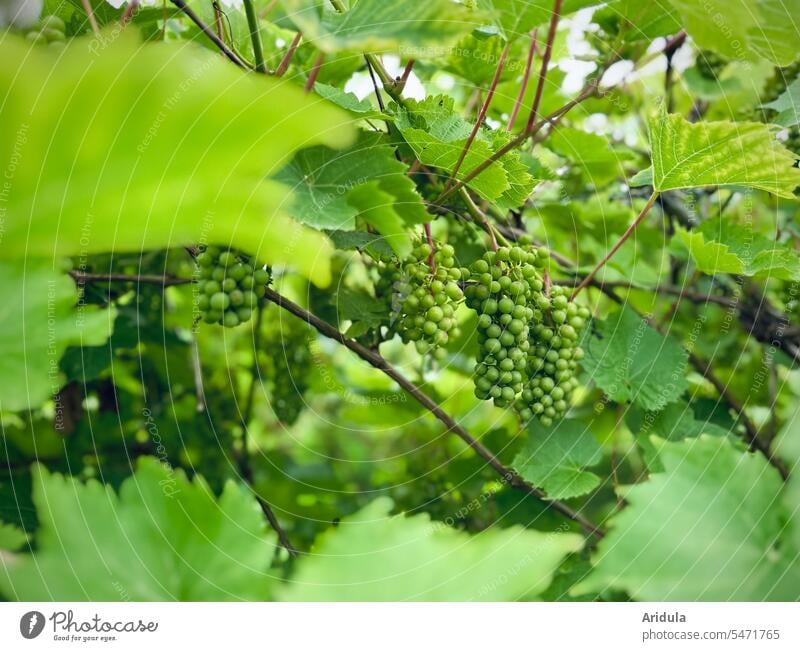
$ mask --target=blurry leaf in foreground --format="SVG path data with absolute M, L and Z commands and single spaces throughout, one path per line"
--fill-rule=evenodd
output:
M 503 601 L 535 596 L 548 586 L 554 571 L 565 556 L 582 548 L 584 538 L 578 534 L 546 533 L 517 527 L 503 530 L 494 528 L 472 536 L 431 520 L 426 514 L 391 516 L 392 500 L 380 498 L 320 536 L 310 554 L 299 559 L 290 582 L 279 591 L 279 598 L 291 601 L 396 601 L 417 600 L 440 601 Z
M 50 473 L 40 465 L 33 472 L 33 496 L 40 524 L 35 536 L 36 550 L 33 554 L 0 554 L 0 591 L 6 598 L 27 601 L 109 601 L 130 600 L 167 601 L 262 600 L 268 598 L 271 579 L 268 571 L 276 546 L 256 499 L 230 480 L 218 499 L 199 475 L 190 482 L 181 471 L 175 470 L 149 457 L 140 458 L 136 473 L 123 482 L 117 495 L 111 487 L 91 480 L 84 484 L 74 478 Z
M 58 50 L 31 47 L 24 41 L 7 36 L 0 45 L 0 85 L 4 98 L 0 111 L 0 164 L 9 176 L 4 208 L 6 217 L 1 257 L 71 255 L 156 249 L 208 242 L 235 246 L 265 262 L 288 264 L 321 285 L 329 281 L 330 242 L 322 235 L 294 222 L 282 211 L 290 198 L 287 189 L 263 178 L 286 162 L 297 148 L 317 143 L 344 147 L 353 137 L 348 114 L 288 83 L 242 72 L 218 55 L 189 44 L 141 44 L 126 35 L 97 51 L 79 39 Z
M 800 548 L 784 533 L 788 510 L 781 494 L 786 490 L 779 475 L 760 454 L 741 451 L 727 438 L 703 435 L 677 443 L 660 442 L 659 459 L 666 469 L 643 483 L 621 489 L 621 495 L 629 505 L 611 519 L 610 532 L 600 543 L 593 559 L 594 569 L 591 575 L 577 587 L 576 593 L 612 588 L 624 590 L 636 600 L 716 601 L 794 601 L 800 598 Z

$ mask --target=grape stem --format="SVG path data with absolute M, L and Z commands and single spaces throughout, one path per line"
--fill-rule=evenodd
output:
M 334 326 L 299 306 L 267 286 L 265 298 L 306 322 L 321 334 L 338 342 L 393 380 L 406 392 L 430 412 L 447 427 L 447 431 L 456 435 L 486 461 L 489 466 L 511 487 L 546 502 L 552 508 L 564 516 L 580 525 L 588 534 L 602 538 L 606 533 L 590 520 L 561 501 L 548 499 L 544 492 L 524 479 L 511 468 L 505 465 L 487 448 L 479 441 L 474 438 L 434 401 L 418 387 L 403 376 L 400 372 L 378 353 L 345 336 Z
M 424 225 L 424 229 L 426 237 L 427 242 L 430 248 L 430 253 L 429 253 L 427 262 L 433 274 L 437 273 L 436 272 L 436 264 L 435 260 L 434 255 L 436 251 L 436 247 L 432 236 L 430 222 L 426 222 Z
M 287 50 L 276 69 L 274 73 L 275 77 L 280 77 L 284 75 L 288 68 L 302 38 L 302 33 L 298 32 L 294 37 Z
M 510 246 L 509 242 L 501 232 L 495 228 L 484 211 L 481 210 L 473 200 L 466 189 L 462 187 L 459 193 L 466 205 L 468 211 L 474 220 L 480 222 L 484 229 L 491 238 L 492 247 L 494 251 L 498 250 L 498 239 L 505 246 Z
M 307 80 L 304 86 L 304 89 L 307 93 L 312 91 L 314 87 L 316 80 L 325 57 L 324 53 L 320 53 L 315 60 L 312 67 Z
M 258 19 L 253 2 L 253 0 L 243 0 L 254 55 L 256 71 L 266 74 L 267 70 L 265 63 Z

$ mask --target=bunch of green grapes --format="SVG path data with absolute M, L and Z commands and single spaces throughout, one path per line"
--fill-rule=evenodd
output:
M 276 309 L 268 311 L 264 320 L 265 336 L 260 355 L 270 393 L 271 407 L 277 418 L 286 425 L 291 425 L 296 422 L 305 405 L 304 396 L 308 388 L 313 361 L 310 343 L 311 331 L 310 326 L 291 315 Z
M 196 257 L 199 279 L 197 285 L 197 306 L 204 322 L 211 324 L 217 323 L 226 327 L 234 327 L 249 320 L 254 310 L 265 294 L 266 286 L 270 280 L 270 273 L 259 265 L 253 265 L 247 257 L 225 249 L 209 246 Z
M 566 288 L 554 286 L 542 301 L 543 319 L 531 328 L 527 369 L 527 382 L 515 406 L 521 418 L 526 421 L 538 416 L 543 425 L 549 426 L 567 411 L 571 395 L 579 383 L 575 376 L 578 363 L 583 357 L 583 350 L 577 345 L 581 333 L 590 314 L 589 310 L 569 301 Z
M 695 67 L 702 78 L 712 81 L 716 81 L 727 65 L 728 61 L 713 51 L 707 50 L 702 50 L 697 55 L 695 63 Z
M 40 18 L 38 22 L 25 33 L 26 39 L 35 44 L 53 44 L 62 45 L 66 39 L 66 26 L 63 20 L 54 15 L 48 15 Z
M 474 262 L 470 270 L 470 282 L 465 291 L 467 305 L 478 313 L 478 336 L 479 350 L 475 370 L 475 394 L 479 399 L 492 400 L 497 407 L 506 407 L 512 404 L 523 389 L 530 346 L 529 337 L 530 327 L 542 320 L 546 300 L 543 294 L 544 284 L 539 269 L 545 266 L 547 259 L 546 252 L 516 245 L 486 252 L 481 259 Z
M 389 330 L 397 333 L 405 343 L 413 342 L 419 354 L 431 353 L 435 358 L 441 359 L 447 354 L 443 347 L 451 337 L 460 335 L 454 313 L 465 296 L 458 282 L 464 277 L 464 271 L 455 265 L 454 248 L 448 244 L 438 247 L 431 257 L 432 249 L 428 243 L 422 243 L 415 247 L 408 259 L 402 261 L 391 260 L 383 266 L 376 290 L 378 296 L 391 297 L 393 319 Z

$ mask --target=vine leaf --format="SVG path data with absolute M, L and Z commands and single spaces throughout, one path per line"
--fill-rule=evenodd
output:
M 667 406 L 659 412 L 649 411 L 634 407 L 626 415 L 626 423 L 634 436 L 649 470 L 653 472 L 663 472 L 663 466 L 658 458 L 658 448 L 651 437 L 656 436 L 663 440 L 676 441 L 698 437 L 703 434 L 719 437 L 733 436 L 732 432 L 708 419 L 700 420 L 696 417 L 690 405 L 684 401 L 678 401 Z
M 445 179 L 451 176 L 472 129 L 472 125 L 461 117 L 455 110 L 453 97 L 439 95 L 429 97 L 420 102 L 408 100 L 403 107 L 393 106 L 395 114 L 395 125 L 407 144 L 421 163 L 446 171 Z M 530 174 L 530 168 L 520 157 L 518 152 L 512 150 L 469 182 L 468 186 L 485 199 L 502 207 L 507 206 L 518 207 L 527 199 L 538 181 Z M 478 133 L 455 177 L 461 179 L 506 143 L 509 135 L 481 129 Z
M 797 42 L 800 37 L 795 18 L 800 12 L 800 0 L 764 0 L 754 3 L 749 0 L 705 0 L 701 3 L 694 0 L 668 0 L 680 16 L 688 32 L 701 48 L 712 50 L 732 60 L 765 58 L 777 66 L 789 66 L 797 57 Z
M 800 78 L 796 78 L 778 98 L 762 107 L 772 109 L 778 113 L 775 117 L 770 120 L 773 123 L 786 128 L 800 124 Z
M 800 567 L 796 562 L 800 549 L 785 533 L 784 524 L 790 509 L 798 508 L 782 502 L 784 487 L 780 477 L 761 455 L 742 451 L 730 439 L 704 435 L 677 443 L 665 442 L 653 437 L 665 470 L 643 483 L 619 489 L 628 506 L 611 519 L 611 530 L 600 543 L 593 559 L 594 571 L 575 590 L 576 594 L 611 588 L 625 590 L 635 600 L 717 601 L 794 601 L 800 598 Z
M 309 147 L 298 152 L 289 164 L 277 173 L 273 178 L 292 189 L 294 198 L 288 209 L 299 222 L 319 228 L 349 231 L 356 229 L 356 219 L 360 217 L 377 228 L 398 253 L 408 252 L 410 241 L 403 231 L 404 226 L 423 223 L 430 218 L 412 180 L 407 174 L 407 166 L 395 157 L 393 147 L 379 134 L 363 132 L 354 147 L 341 151 L 322 146 Z
M 657 411 L 680 397 L 688 385 L 685 375 L 688 355 L 676 340 L 661 334 L 651 327 L 632 310 L 626 306 L 609 316 L 605 321 L 595 322 L 595 333 L 584 336 L 585 357 L 582 364 L 590 378 L 612 400 L 619 402 L 630 401 L 647 410 Z
M 333 249 L 326 237 L 291 220 L 282 210 L 288 199 L 287 188 L 263 180 L 301 146 L 320 141 L 332 146 L 348 145 L 354 131 L 349 114 L 286 83 L 244 73 L 221 59 L 218 54 L 183 44 L 144 44 L 124 34 L 97 52 L 78 39 L 57 52 L 46 48 L 32 48 L 24 40 L 8 37 L 0 46 L 0 56 L 6 64 L 0 71 L 4 100 L 0 109 L 0 166 L 13 172 L 5 204 L 5 233 L 0 257 L 72 255 L 157 249 L 208 242 L 237 247 L 267 263 L 290 265 L 322 286 L 329 281 L 329 259 Z
M 751 276 L 765 275 L 786 280 L 800 280 L 800 259 L 795 251 L 779 244 L 762 234 L 753 232 L 752 228 L 725 220 L 718 219 L 705 222 L 695 230 L 677 229 L 672 247 L 674 251 L 686 250 L 699 270 L 705 274 L 730 273 Z
M 513 41 L 518 38 L 526 35 L 535 28 L 550 21 L 553 8 L 553 0 L 478 0 L 478 5 L 490 18 L 493 23 L 508 41 Z M 563 17 L 587 6 L 598 4 L 595 0 L 565 0 L 561 13 Z
M 741 186 L 759 189 L 787 198 L 794 198 L 793 190 L 800 184 L 800 169 L 794 168 L 795 156 L 778 142 L 769 126 L 759 123 L 737 122 L 704 122 L 690 123 L 678 114 L 667 114 L 663 107 L 650 122 L 649 132 L 652 155 L 652 185 L 657 192 L 675 189 L 710 186 Z M 643 179 L 634 177 L 640 184 Z
M 52 262 L 41 259 L 29 259 L 25 261 L 0 261 L 0 270 L 3 280 L 0 290 L 0 373 L 4 381 L 0 384 L 0 411 L 17 411 L 40 405 L 63 386 L 65 379 L 58 369 L 59 359 L 70 345 L 96 346 L 105 343 L 111 334 L 116 313 L 115 309 L 101 310 L 95 306 L 83 305 L 77 308 L 78 292 L 72 279 Z
M 279 592 L 280 599 L 292 601 L 396 601 L 415 600 L 438 601 L 502 601 L 534 596 L 546 588 L 559 564 L 568 553 L 580 550 L 583 545 L 582 537 L 572 534 L 545 533 L 517 527 L 504 530 L 490 529 L 473 536 L 430 520 L 427 514 L 391 516 L 392 502 L 389 498 L 379 498 L 317 538 L 312 553 L 299 559 L 290 581 Z
M 597 186 L 601 186 L 620 175 L 623 162 L 632 158 L 630 151 L 612 148 L 607 138 L 572 127 L 562 127 L 555 130 L 548 140 L 548 145 L 557 153 L 573 162 L 591 184 Z
M 343 13 L 335 11 L 327 0 L 284 0 L 283 5 L 289 19 L 303 35 L 305 39 L 324 52 L 347 51 L 377 53 L 412 51 L 413 58 L 430 58 L 444 52 L 449 44 L 478 26 L 473 12 L 463 5 L 449 0 L 405 0 L 401 2 L 388 2 L 384 0 L 360 0 Z
M 351 92 L 347 92 L 337 87 L 317 82 L 314 84 L 314 92 L 323 98 L 352 113 L 357 114 L 359 118 L 367 119 L 374 118 L 384 120 L 392 120 L 391 116 L 387 114 L 375 109 L 371 103 L 367 100 L 359 100 L 357 96 Z
M 602 450 L 589 429 L 582 423 L 576 420 L 564 419 L 549 427 L 542 426 L 535 418 L 529 426 L 526 446 L 516 457 L 512 465 L 523 478 L 535 485 L 543 488 L 551 499 L 565 499 L 579 496 L 589 492 L 599 485 L 601 478 L 585 469 L 599 463 L 602 458 Z
M 8 598 L 26 601 L 117 601 L 123 599 L 160 601 L 173 600 L 261 600 L 267 598 L 271 582 L 268 572 L 276 547 L 256 500 L 230 480 L 218 499 L 199 475 L 190 482 L 182 471 L 173 469 L 149 457 L 139 458 L 136 472 L 122 483 L 117 495 L 111 487 L 92 480 L 84 484 L 72 477 L 49 473 L 42 465 L 33 467 L 33 497 L 40 525 L 35 535 L 36 551 L 32 554 L 6 554 L 0 557 L 5 570 L 0 573 L 0 591 Z

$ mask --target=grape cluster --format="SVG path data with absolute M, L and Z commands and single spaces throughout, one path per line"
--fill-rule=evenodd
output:
M 305 405 L 304 396 L 308 387 L 313 361 L 310 344 L 311 330 L 307 324 L 292 316 L 276 310 L 267 310 L 264 326 L 266 330 L 262 352 L 262 363 L 270 391 L 272 409 L 279 421 L 290 426 L 296 422 Z
M 539 269 L 547 263 L 545 252 L 522 246 L 505 246 L 486 253 L 471 266 L 469 277 L 471 281 L 465 292 L 467 305 L 478 313 L 478 336 L 479 350 L 475 370 L 475 394 L 479 399 L 492 400 L 497 407 L 504 407 L 511 405 L 523 389 L 526 376 L 530 327 L 541 320 L 545 298 L 543 294 L 544 284 Z
M 232 251 L 210 246 L 196 257 L 199 279 L 197 285 L 198 292 L 197 305 L 204 322 L 211 324 L 217 323 L 227 327 L 234 327 L 249 320 L 254 310 L 265 294 L 266 285 L 270 280 L 270 275 L 267 270 L 251 263 L 248 258 Z
M 552 286 L 548 295 L 541 299 L 543 318 L 530 329 L 530 349 L 527 360 L 527 382 L 515 406 L 520 416 L 525 422 L 537 415 L 544 426 L 550 426 L 554 420 L 563 416 L 568 407 L 571 394 L 579 384 L 575 375 L 578 363 L 583 357 L 583 350 L 577 345 L 580 335 L 590 314 L 589 310 L 569 301 L 566 287 Z
M 464 295 L 459 283 L 463 276 L 463 271 L 455 265 L 454 248 L 446 243 L 433 252 L 430 244 L 422 243 L 414 248 L 409 258 L 403 261 L 391 260 L 384 264 L 376 290 L 377 296 L 390 296 L 394 317 L 389 329 L 397 333 L 405 343 L 413 342 L 419 354 L 430 353 L 439 360 L 447 354 L 441 346 L 447 343 L 450 337 L 459 335 L 455 317 L 455 312 Z
M 698 53 L 695 63 L 695 67 L 702 78 L 712 81 L 716 81 L 727 65 L 728 61 L 713 51 L 707 50 L 703 50 Z
M 35 44 L 48 44 L 63 45 L 66 39 L 66 26 L 63 20 L 54 15 L 48 15 L 40 18 L 36 25 L 29 29 L 25 34 L 26 39 Z

